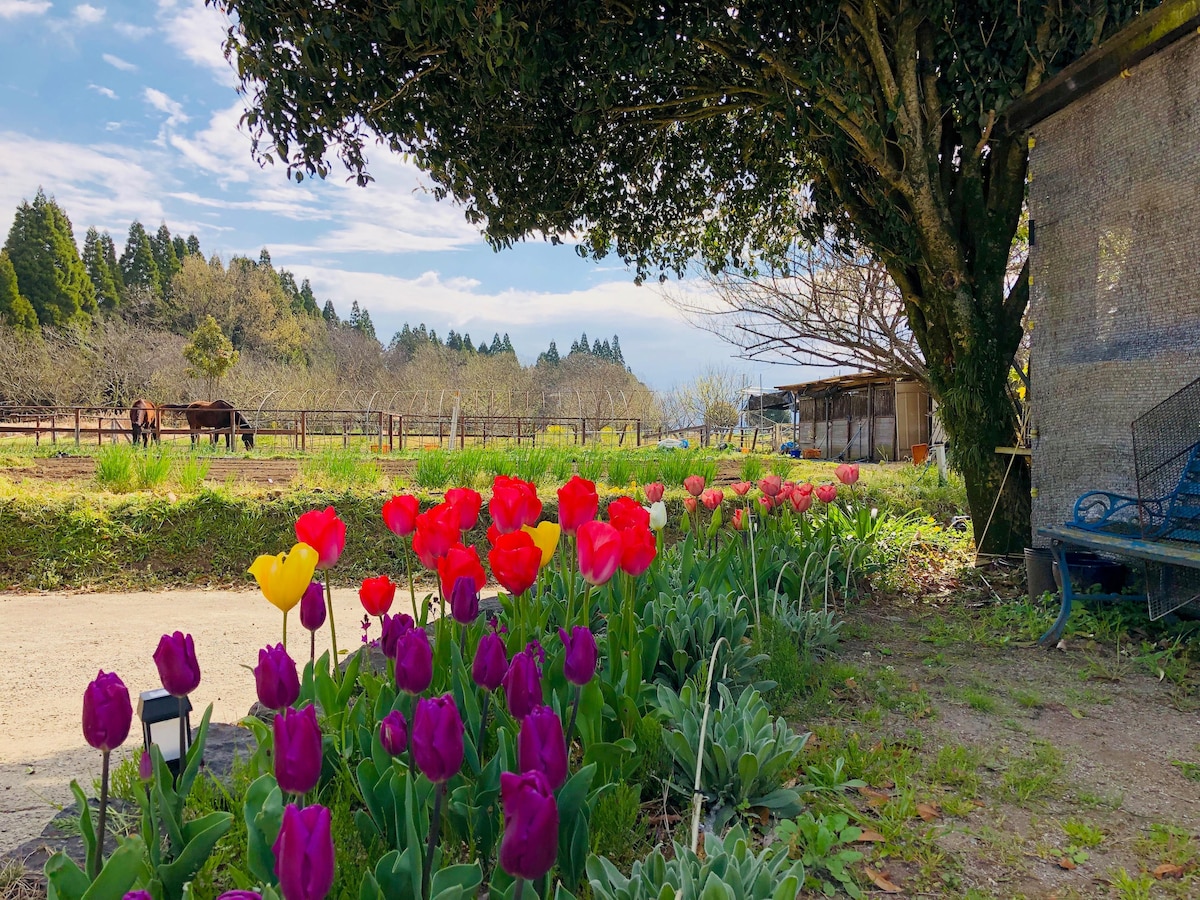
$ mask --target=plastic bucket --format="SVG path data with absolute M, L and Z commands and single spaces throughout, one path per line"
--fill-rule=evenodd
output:
M 1058 588 L 1054 576 L 1054 554 L 1050 549 L 1042 548 L 1028 548 L 1023 549 L 1027 574 L 1028 595 L 1031 600 L 1036 600 L 1047 592 L 1056 592 Z
M 918 465 L 922 464 L 926 461 L 928 454 L 929 444 L 916 444 L 911 447 L 913 465 Z

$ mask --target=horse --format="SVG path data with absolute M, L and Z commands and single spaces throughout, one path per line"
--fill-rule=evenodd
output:
M 160 437 L 158 429 L 160 422 L 160 413 L 153 403 L 143 398 L 139 398 L 134 401 L 130 409 L 130 417 L 132 436 L 132 441 L 135 447 L 141 440 L 144 447 L 148 448 L 149 441 L 152 436 L 156 444 L 160 443 Z
M 246 418 L 228 401 L 219 399 L 210 401 L 197 401 L 184 405 L 167 405 L 159 408 L 181 411 L 187 420 L 193 446 L 197 443 L 202 429 L 212 429 L 211 442 L 216 444 L 219 433 L 224 432 L 228 451 L 232 451 L 232 436 L 230 432 L 231 426 L 236 428 L 240 434 L 246 450 L 252 450 L 254 445 L 254 436 L 252 428 Z

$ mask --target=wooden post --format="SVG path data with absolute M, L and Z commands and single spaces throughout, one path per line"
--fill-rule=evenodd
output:
M 581 423 L 580 430 L 580 446 L 586 445 L 587 434 L 586 429 L 586 418 L 581 418 L 580 423 Z
M 78 448 L 80 444 L 80 410 L 77 406 L 74 411 L 74 431 L 75 443 Z
M 750 451 L 752 453 L 756 450 L 756 446 L 759 433 L 759 428 L 755 427 L 752 439 Z
M 155 429 L 154 434 L 155 442 L 161 447 L 162 416 L 160 411 L 155 417 Z
M 636 446 L 640 447 L 642 443 L 642 424 L 640 418 L 636 420 Z
M 302 452 L 306 451 L 306 410 L 301 410 L 300 415 L 299 433 L 300 449 Z
M 384 414 L 381 409 L 378 414 L 379 451 L 382 452 L 383 444 L 384 427 L 383 420 Z
M 466 425 L 466 421 L 465 416 L 459 419 L 459 444 L 460 450 L 465 449 Z
M 516 435 L 517 445 L 519 449 L 521 445 L 522 432 L 521 425 L 521 417 L 518 415 L 516 423 Z

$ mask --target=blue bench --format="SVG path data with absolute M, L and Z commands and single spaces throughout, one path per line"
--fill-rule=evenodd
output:
M 1139 561 L 1146 572 L 1147 590 L 1145 594 L 1088 594 L 1089 600 L 1147 600 L 1151 617 L 1158 618 L 1200 597 L 1200 581 L 1187 572 L 1200 570 L 1200 442 L 1191 448 L 1179 480 L 1171 493 L 1155 498 L 1139 498 L 1099 491 L 1084 493 L 1075 503 L 1072 520 L 1064 525 L 1040 528 L 1037 533 L 1050 539 L 1062 576 L 1062 602 L 1058 618 L 1039 641 L 1044 647 L 1058 643 L 1071 612 L 1075 593 L 1071 580 L 1066 548 L 1075 547 Z

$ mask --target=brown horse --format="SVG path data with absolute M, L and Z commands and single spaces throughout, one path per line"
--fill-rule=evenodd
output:
M 184 405 L 166 405 L 159 408 L 182 411 L 187 419 L 193 445 L 197 443 L 201 430 L 212 429 L 211 440 L 214 445 L 220 433 L 224 432 L 228 451 L 232 451 L 232 436 L 229 429 L 234 428 L 240 434 L 246 450 L 254 449 L 254 433 L 248 421 L 232 404 L 225 400 L 218 399 L 210 401 L 197 401 Z
M 130 415 L 132 441 L 135 446 L 141 441 L 144 447 L 148 447 L 149 440 L 152 436 L 156 444 L 160 442 L 159 428 L 160 420 L 160 413 L 153 403 L 143 398 L 139 398 L 131 404 Z

